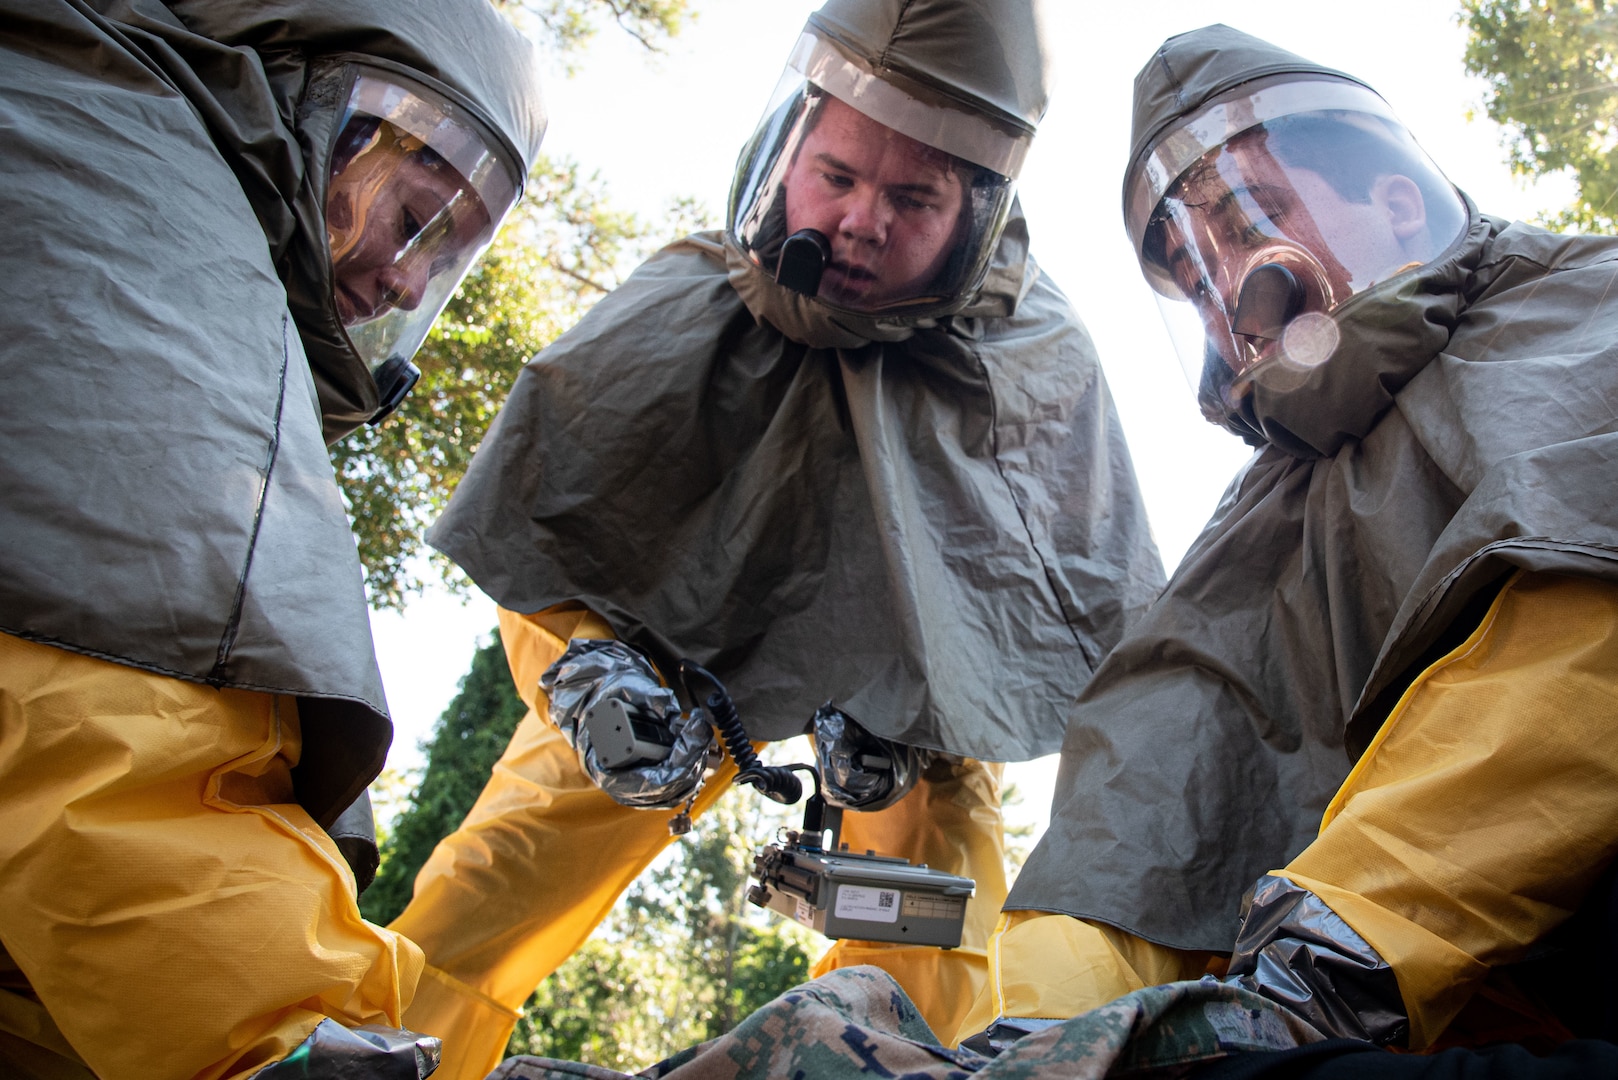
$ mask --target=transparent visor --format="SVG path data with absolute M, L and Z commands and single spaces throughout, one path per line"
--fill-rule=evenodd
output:
M 1331 358 L 1341 337 L 1333 315 L 1347 299 L 1434 258 L 1446 249 L 1465 227 L 1466 211 L 1458 194 L 1374 93 L 1356 84 L 1335 80 L 1314 83 L 1278 82 L 1218 101 L 1167 134 L 1137 167 L 1126 190 L 1126 213 L 1145 275 L 1155 290 L 1182 364 L 1210 417 L 1230 413 L 1256 377 L 1282 388 Z
M 1014 180 L 1032 135 L 1008 130 L 977 114 L 920 100 L 881 80 L 817 37 L 802 36 L 759 128 L 740 163 L 731 199 L 730 227 L 733 241 L 779 283 L 835 308 L 856 313 L 920 313 L 957 304 L 980 286 L 1011 205 Z
M 357 76 L 337 130 L 325 210 L 336 308 L 349 339 L 373 373 L 391 360 L 401 365 L 416 353 L 431 326 L 520 195 L 519 177 L 506 154 L 467 112 L 430 89 L 389 73 L 365 70 Z

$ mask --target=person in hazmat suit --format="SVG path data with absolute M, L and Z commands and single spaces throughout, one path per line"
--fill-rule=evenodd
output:
M 1054 753 L 1067 707 L 1094 665 L 1163 582 L 1125 444 L 1092 344 L 1066 300 L 1033 261 L 1012 186 L 1046 104 L 1047 55 L 1031 0 L 833 0 L 811 16 L 759 127 L 739 158 L 726 230 L 694 235 L 659 252 L 525 368 L 430 540 L 500 604 L 500 630 L 518 691 L 531 708 L 467 820 L 430 855 L 394 928 L 424 946 L 431 963 L 410 1021 L 462 1038 L 445 1046 L 446 1074 L 478 1077 L 498 1059 L 523 1001 L 586 937 L 669 840 L 669 808 L 699 815 L 737 774 L 730 761 L 703 781 L 710 732 L 675 700 L 680 659 L 693 660 L 725 683 L 755 744 L 813 732 L 829 797 L 846 808 L 844 842 L 975 879 L 962 945 L 953 951 L 849 940 L 837 943 L 818 968 L 874 962 L 896 975 L 937 1031 L 952 1031 L 983 980 L 984 949 L 1005 889 L 998 763 Z M 593 704 L 615 700 L 668 747 L 662 759 L 608 769 L 579 722 Z
M 1618 447 L 1618 241 L 1556 234 L 1486 216 L 1443 178 L 1378 95 L 1359 81 L 1221 25 L 1171 37 L 1138 75 L 1124 206 L 1128 232 L 1190 370 L 1205 415 L 1257 447 L 1159 600 L 1106 660 L 1072 710 L 1048 829 L 1020 874 L 991 947 L 992 983 L 962 1028 L 997 1038 L 1091 1009 L 1136 988 L 1220 971 L 1282 1004 L 1325 1033 L 1414 1048 L 1466 1037 L 1468 1005 L 1498 1009 L 1480 1030 L 1508 1038 L 1499 971 L 1538 952 L 1590 895 L 1618 841 L 1618 505 L 1610 496 Z M 1509 1015 L 1538 1017 L 1521 993 Z
M 0 5 L 0 432 L 0 1059 L 0 1075 L 65 1077 L 416 1076 L 435 1049 L 399 1027 L 423 962 L 414 944 L 360 919 L 354 876 L 327 832 L 379 771 L 392 733 L 371 643 L 361 572 L 325 444 L 396 406 L 414 378 L 409 361 L 444 302 L 518 197 L 545 127 L 532 48 L 483 0 L 90 0 L 5 0 Z

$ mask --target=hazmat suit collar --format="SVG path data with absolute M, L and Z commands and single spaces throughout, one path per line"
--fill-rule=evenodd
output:
M 773 327 L 789 339 L 809 347 L 854 350 L 875 342 L 900 342 L 923 330 L 945 328 L 970 339 L 978 336 L 977 320 L 1010 317 L 1039 272 L 1029 255 L 1028 229 L 1019 203 L 1014 203 L 982 286 L 953 313 L 923 317 L 868 317 L 836 310 L 782 286 L 740 250 L 728 234 L 724 241 L 724 258 L 730 283 L 754 318 Z
M 1499 231 L 1502 224 L 1480 214 L 1471 200 L 1464 197 L 1468 216 L 1467 229 L 1437 258 L 1349 299 L 1332 315 L 1341 339 L 1330 360 L 1303 373 L 1276 366 L 1255 373 L 1237 411 L 1214 421 L 1252 442 L 1252 435 L 1296 457 L 1332 456 L 1349 441 L 1363 438 L 1392 405 L 1398 392 L 1445 348 L 1466 304 L 1466 286 L 1490 237 Z

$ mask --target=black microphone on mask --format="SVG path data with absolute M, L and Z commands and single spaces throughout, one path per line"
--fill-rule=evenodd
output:
M 824 234 L 814 229 L 806 228 L 792 234 L 783 241 L 775 278 L 778 284 L 809 297 L 815 296 L 818 292 L 822 276 L 831 256 L 829 240 Z
M 1254 269 L 1242 284 L 1231 327 L 1235 334 L 1265 340 L 1278 340 L 1286 324 L 1302 312 L 1306 298 L 1305 288 L 1292 271 L 1272 261 Z
M 366 422 L 373 426 L 379 424 L 396 410 L 420 378 L 421 372 L 409 359 L 395 353 L 373 371 L 373 379 L 378 388 L 380 404 L 377 410 Z

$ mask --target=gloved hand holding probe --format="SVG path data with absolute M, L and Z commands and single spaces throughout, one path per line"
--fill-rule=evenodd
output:
M 871 812 L 891 806 L 911 790 L 932 756 L 928 751 L 877 737 L 832 703 L 827 701 L 812 717 L 812 730 L 823 795 L 830 804 L 844 808 Z
M 712 738 L 710 723 L 698 709 L 685 716 L 673 691 L 660 683 L 655 667 L 637 649 L 617 640 L 574 639 L 560 658 L 540 676 L 539 684 L 549 697 L 549 719 L 562 730 L 576 750 L 586 772 L 602 791 L 622 805 L 640 808 L 673 808 L 685 800 L 699 787 Z

